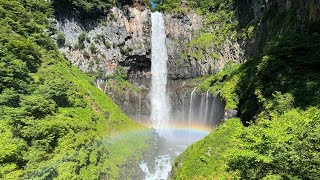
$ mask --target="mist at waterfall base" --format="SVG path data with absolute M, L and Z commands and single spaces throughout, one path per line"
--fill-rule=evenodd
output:
M 147 160 L 140 163 L 140 167 L 146 175 L 144 179 L 148 180 L 163 179 L 169 179 L 171 169 L 175 159 L 189 146 L 209 134 L 213 127 L 220 123 L 224 113 L 224 103 L 219 95 L 212 95 L 207 92 L 201 93 L 196 93 L 195 91 L 187 92 L 182 99 L 181 105 L 176 109 L 172 109 L 169 123 L 167 128 L 161 130 L 162 133 L 158 147 L 158 151 L 155 156 L 154 163 Z M 143 121 L 142 124 L 149 127 L 153 127 L 151 121 Z
M 170 97 L 167 88 L 167 77 L 168 73 L 167 68 L 167 62 L 168 58 L 166 46 L 166 41 L 165 26 L 162 14 L 158 12 L 153 12 L 151 16 L 152 31 L 151 32 L 152 57 L 151 70 L 152 75 L 151 82 L 151 89 L 149 95 L 151 110 L 150 121 L 144 122 L 139 119 L 140 123 L 141 123 L 156 130 L 160 137 L 160 141 L 158 147 L 158 152 L 155 153 L 155 157 L 153 162 L 146 160 L 147 162 L 142 161 L 139 165 L 141 169 L 145 174 L 144 179 L 148 180 L 163 179 L 169 179 L 172 164 L 176 157 L 180 154 L 191 144 L 205 137 L 210 131 L 214 123 L 212 120 L 217 118 L 215 116 L 214 108 L 216 97 L 208 93 L 202 94 L 195 93 L 196 89 L 191 92 L 189 96 L 184 96 L 179 110 L 171 108 Z

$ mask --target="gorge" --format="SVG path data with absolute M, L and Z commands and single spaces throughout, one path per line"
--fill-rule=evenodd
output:
M 151 89 L 149 94 L 151 109 L 150 119 L 152 127 L 156 129 L 157 132 L 162 140 L 159 145 L 159 151 L 156 155 L 153 169 L 149 169 L 148 164 L 149 163 L 143 162 L 139 165 L 142 170 L 146 174 L 145 179 L 147 180 L 162 179 L 168 179 L 172 164 L 176 157 L 189 145 L 202 138 L 208 134 L 211 127 L 212 129 L 212 123 L 213 117 L 216 113 L 213 108 L 216 95 L 213 99 L 209 99 L 209 95 L 207 91 L 206 95 L 201 97 L 199 102 L 195 101 L 194 93 L 195 89 L 191 92 L 189 111 L 183 111 L 184 107 L 182 106 L 180 119 L 173 119 L 171 108 L 171 101 L 168 94 L 167 85 L 168 76 L 167 66 L 168 54 L 167 56 L 166 38 L 164 21 L 161 13 L 157 12 L 151 13 L 151 22 L 152 26 L 151 35 L 152 53 L 151 62 Z M 195 104 L 200 102 L 201 106 L 198 110 Z M 209 131 L 200 131 L 199 127 L 207 128 L 205 129 Z M 216 122 L 217 125 L 220 122 L 222 117 Z M 208 105 L 212 103 L 212 107 Z
M 164 140 L 160 141 L 162 148 L 158 148 L 160 152 L 155 154 L 157 163 L 166 167 L 162 173 L 152 160 L 148 160 L 149 167 L 145 164 L 141 164 L 151 179 L 158 176 L 167 177 L 174 159 L 190 144 L 200 139 L 209 133 L 211 128 L 219 124 L 224 116 L 224 108 L 225 104 L 219 95 L 215 96 L 208 92 L 194 92 L 194 85 L 190 85 L 188 78 L 206 74 L 212 71 L 213 62 L 187 61 L 182 59 L 182 48 L 180 44 L 190 41 L 192 36 L 196 36 L 197 32 L 202 26 L 202 17 L 192 12 L 186 16 L 181 16 L 164 14 L 162 19 L 155 19 L 156 25 L 152 23 L 154 14 L 149 9 L 141 10 L 130 7 L 124 7 L 124 9 L 113 8 L 110 13 L 114 16 L 106 19 L 105 25 L 90 27 L 87 31 L 86 26 L 90 26 L 89 22 L 82 24 L 73 19 L 58 20 L 56 28 L 62 33 L 66 35 L 66 46 L 62 46 L 60 51 L 64 53 L 71 62 L 86 72 L 100 71 L 107 74 L 117 74 L 118 68 L 124 67 L 128 74 L 128 81 L 138 87 L 134 88 L 124 85 L 111 79 L 107 80 L 100 76 L 95 80 L 94 85 L 110 96 L 122 109 L 127 115 L 143 125 L 157 129 L 158 133 Z M 83 50 L 74 48 L 79 41 L 79 37 L 84 33 L 86 37 Z M 89 51 L 90 56 L 87 60 L 82 54 Z M 91 51 L 92 41 L 96 49 L 96 53 Z M 166 78 L 165 71 L 169 71 Z M 157 24 L 163 21 L 163 25 Z M 154 86 L 149 84 L 158 83 Z M 169 62 L 163 61 L 167 58 Z
M 154 179 L 320 179 L 320 141 L 320 70 L 320 0 L 155 0 L 151 2 L 146 0 L 1 0 L 0 5 L 0 179 Z

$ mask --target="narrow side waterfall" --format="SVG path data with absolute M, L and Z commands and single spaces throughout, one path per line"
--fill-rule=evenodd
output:
M 193 119 L 193 113 L 194 115 L 193 110 L 194 110 L 193 107 L 193 101 L 194 103 L 193 98 L 195 96 L 193 96 L 196 89 L 195 87 L 191 93 L 190 100 L 189 114 L 188 121 L 188 127 L 190 130 L 191 126 L 191 122 Z
M 195 92 L 196 89 L 193 89 L 190 94 L 189 107 L 188 112 L 189 110 L 188 128 L 196 126 L 208 127 L 211 128 L 219 124 L 223 118 L 224 114 L 224 111 L 225 103 L 221 98 L 219 94 L 219 91 L 218 93 L 213 95 L 208 93 L 210 92 L 209 91 L 205 92 Z
M 170 106 L 169 97 L 167 91 L 167 61 L 168 59 L 166 46 L 165 41 L 166 38 L 164 21 L 161 13 L 156 12 L 151 14 L 152 30 L 151 38 L 152 48 L 151 70 L 152 76 L 152 82 L 150 94 L 151 110 L 151 118 L 152 126 L 156 129 L 160 136 L 165 136 L 165 129 L 169 127 L 170 111 Z

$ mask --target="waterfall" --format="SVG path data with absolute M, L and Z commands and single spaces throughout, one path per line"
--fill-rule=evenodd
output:
M 202 122 L 204 121 L 205 108 L 204 110 L 205 106 L 205 103 L 204 105 L 205 101 L 205 95 L 204 97 L 201 93 L 200 111 L 199 112 L 199 121 Z
M 184 120 L 185 115 L 184 117 L 185 113 L 184 115 L 185 111 L 184 113 L 185 105 L 185 103 L 184 98 L 185 100 L 185 95 L 183 95 L 182 98 L 182 102 L 181 115 L 181 120 Z
M 197 88 L 194 88 L 191 92 L 189 102 L 189 106 L 185 108 L 189 109 L 188 110 L 188 118 L 186 123 L 184 124 L 190 129 L 192 129 L 194 125 L 197 126 L 199 125 L 205 127 L 213 127 L 217 125 L 221 120 L 223 116 L 224 112 L 223 112 L 224 107 L 221 110 L 221 106 L 224 106 L 222 100 L 219 97 L 218 99 L 220 91 L 213 95 L 210 94 L 209 91 L 198 93 L 196 91 Z
M 102 89 L 100 86 L 102 82 L 102 80 L 100 79 L 96 79 L 95 86 L 96 84 L 96 87 L 100 89 L 101 91 Z
M 166 46 L 165 41 L 166 38 L 164 21 L 161 13 L 157 12 L 151 14 L 152 29 L 151 38 L 152 47 L 151 68 L 152 77 L 151 82 L 151 90 L 149 95 L 151 104 L 151 118 L 152 125 L 157 131 L 160 136 L 165 138 L 169 138 L 171 134 L 167 131 L 166 131 L 169 127 L 169 123 L 171 108 L 169 100 L 169 96 L 167 90 L 167 61 L 168 59 Z M 146 174 L 145 179 L 147 180 L 164 179 L 168 179 L 169 173 L 171 170 L 171 156 L 168 154 L 162 155 L 155 158 L 155 173 L 150 173 L 148 168 L 147 163 L 141 163 L 140 167 L 145 174 Z
M 208 112 L 209 98 L 209 89 L 206 93 L 206 99 L 205 112 L 204 117 L 205 123 L 207 123 L 208 117 Z
M 160 136 L 159 146 L 154 162 L 155 163 L 148 167 L 148 163 L 153 163 L 142 161 L 139 165 L 141 169 L 145 174 L 145 180 L 150 180 L 161 179 L 165 180 L 169 178 L 170 172 L 172 167 L 171 163 L 176 157 L 192 143 L 197 141 L 209 133 L 203 129 L 209 119 L 210 120 L 213 104 L 208 92 L 206 94 L 202 93 L 200 96 L 195 92 L 197 88 L 192 89 L 189 105 L 188 102 L 187 96 L 182 96 L 181 111 L 181 115 L 177 109 L 171 116 L 171 107 L 167 90 L 167 62 L 168 58 L 167 54 L 165 28 L 164 21 L 161 13 L 156 12 L 151 14 L 152 31 L 151 34 L 152 51 L 151 62 L 151 71 L 152 75 L 150 92 L 149 95 L 151 107 L 151 115 L 150 117 L 152 125 L 156 130 Z M 176 117 L 177 115 L 181 122 L 175 122 L 176 119 L 169 120 L 172 117 Z M 189 128 L 185 128 L 187 124 Z M 186 104 L 183 100 L 186 99 Z M 140 101 L 138 106 L 141 106 Z
M 189 117 L 188 122 L 189 130 L 191 127 L 191 122 L 193 119 L 193 109 L 194 111 L 193 104 L 193 96 L 196 89 L 195 87 L 191 93 L 190 101 L 189 112 Z
M 211 103 L 211 109 L 210 114 L 208 111 L 209 114 L 208 119 L 210 120 L 214 120 L 214 115 L 216 112 L 216 108 L 215 110 L 216 106 L 215 104 L 216 98 L 218 94 L 215 94 L 213 97 L 213 99 Z
M 166 135 L 164 131 L 167 127 L 168 128 L 170 116 L 170 107 L 169 98 L 166 87 L 167 83 L 167 59 L 168 59 L 166 46 L 165 41 L 166 38 L 164 21 L 161 13 L 156 12 L 151 14 L 152 30 L 151 36 L 152 52 L 151 64 L 152 82 L 150 94 L 151 110 L 151 118 L 152 126 L 156 129 L 160 136 L 164 136 Z
M 138 97 L 138 121 L 141 122 L 141 109 L 142 111 L 141 106 L 141 95 L 139 92 Z
M 107 88 L 108 84 L 106 80 L 105 83 L 104 91 L 103 91 L 105 95 L 107 92 Z
M 141 106 L 141 97 L 140 93 L 135 93 L 135 98 L 136 102 L 135 109 L 136 109 L 135 114 L 136 121 L 141 123 L 142 122 L 141 119 L 141 109 L 142 111 Z

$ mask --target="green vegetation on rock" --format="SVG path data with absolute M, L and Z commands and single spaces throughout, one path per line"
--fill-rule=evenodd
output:
M 294 99 L 293 103 L 294 107 L 305 109 L 311 106 L 318 106 L 320 103 L 320 98 L 317 92 L 319 87 L 319 81 L 317 77 L 319 77 L 318 67 L 319 57 L 320 36 L 316 35 L 302 34 L 291 34 L 284 37 L 277 38 L 269 43 L 264 53 L 260 56 L 249 60 L 245 63 L 241 65 L 234 65 L 226 68 L 222 71 L 210 77 L 199 86 L 199 90 L 204 91 L 208 90 L 212 93 L 216 93 L 221 92 L 222 97 L 226 100 L 228 109 L 237 109 L 241 112 L 241 117 L 244 122 L 248 122 L 256 115 L 266 108 L 265 102 L 274 99 L 274 92 L 289 93 Z
M 272 113 L 271 118 L 260 116 L 257 120 L 258 122 L 254 125 L 248 127 L 238 139 L 241 141 L 241 145 L 231 153 L 230 158 L 228 163 L 229 167 L 229 171 L 236 171 L 241 179 L 269 179 L 273 176 L 277 177 L 276 179 L 320 179 L 319 168 L 320 160 L 319 145 L 320 133 L 319 135 L 320 126 L 320 111 L 316 108 L 311 108 L 303 112 L 301 109 L 293 109 L 280 113 Z
M 128 118 L 104 93 L 90 84 L 87 76 L 71 65 L 58 52 L 53 40 L 48 36 L 54 33 L 47 30 L 51 28 L 49 19 L 53 11 L 49 1 L 34 1 L 2 0 L 0 4 L 0 94 L 0 179 L 136 179 L 139 172 L 136 173 L 137 163 L 150 148 L 149 144 L 153 135 L 144 128 Z
M 173 169 L 173 179 L 215 179 L 320 179 L 320 156 L 319 145 L 320 133 L 319 110 L 320 104 L 319 87 L 320 39 L 319 32 L 315 26 L 320 19 L 308 18 L 312 13 L 308 11 L 299 11 L 303 5 L 302 1 L 296 1 L 291 7 L 284 11 L 275 3 L 270 3 L 259 22 L 248 22 L 249 19 L 239 19 L 241 26 L 247 28 L 240 37 L 245 40 L 256 35 L 255 53 L 244 64 L 228 66 L 221 71 L 210 77 L 197 87 L 199 91 L 209 91 L 214 94 L 219 93 L 226 102 L 226 109 L 236 109 L 240 115 L 241 125 L 239 119 L 228 119 L 205 138 L 187 149 L 177 160 Z M 252 16 L 245 11 L 249 6 L 241 6 L 250 2 L 238 3 L 239 11 L 246 14 L 241 14 L 240 17 Z M 212 151 L 208 151 L 211 146 Z
M 236 138 L 241 134 L 244 128 L 240 120 L 238 119 L 230 119 L 223 123 L 204 139 L 197 142 L 191 146 L 179 156 L 174 165 L 172 172 L 172 179 L 182 179 L 180 180 L 189 179 L 226 179 L 235 177 L 234 173 L 227 172 L 227 160 L 226 151 L 229 151 L 237 146 L 239 142 Z
M 198 86 L 197 90 L 205 92 L 208 91 L 212 94 L 215 94 L 220 93 L 223 99 L 226 100 L 226 108 L 229 109 L 236 109 L 236 106 L 237 108 L 239 102 L 239 98 L 236 92 L 236 88 L 239 80 L 239 64 L 236 64 L 229 67 L 228 66 L 225 68 L 220 72 L 208 78 Z
M 54 9 L 57 10 L 56 12 L 75 15 L 77 17 L 81 19 L 89 19 L 96 20 L 96 19 L 101 17 L 104 15 L 108 14 L 108 12 L 112 7 L 117 6 L 132 5 L 133 5 L 133 1 L 131 0 L 54 0 L 53 3 Z M 142 6 L 150 6 L 150 2 L 147 0 L 142 0 L 140 1 Z
M 204 20 L 203 26 L 194 38 L 189 42 L 185 44 L 183 49 L 186 49 L 183 56 L 186 60 L 187 57 L 199 61 L 206 61 L 209 59 L 217 60 L 223 54 L 222 50 L 227 41 L 232 42 L 236 42 L 238 34 L 236 30 L 237 30 L 238 20 L 237 22 L 235 11 L 236 8 L 234 0 L 214 0 L 216 1 L 208 0 L 202 0 L 198 1 L 191 0 L 187 1 L 173 0 L 164 0 L 159 3 L 156 7 L 156 9 L 161 11 L 175 13 L 181 13 L 194 12 L 202 16 Z

